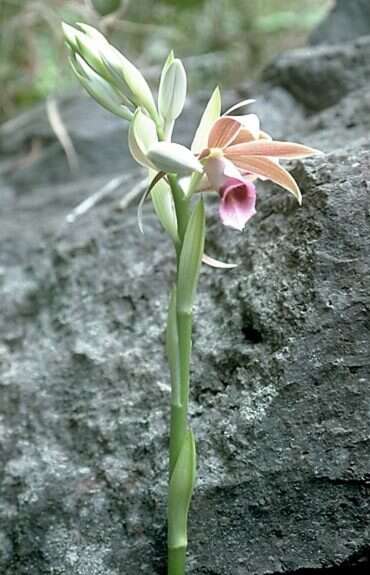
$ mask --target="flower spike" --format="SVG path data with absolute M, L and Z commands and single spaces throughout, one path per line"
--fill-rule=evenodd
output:
M 278 164 L 280 160 L 307 157 L 319 152 L 299 143 L 274 141 L 269 134 L 261 130 L 260 121 L 256 114 L 230 115 L 254 100 L 245 100 L 233 106 L 221 116 L 221 97 L 219 89 L 215 89 L 203 113 L 190 149 L 171 141 L 175 121 L 182 111 L 185 103 L 187 83 L 183 65 L 171 51 L 164 65 L 160 81 L 157 112 L 151 91 L 140 71 L 97 30 L 85 24 L 74 26 L 64 25 L 64 35 L 70 50 L 71 63 L 76 76 L 89 94 L 104 107 L 129 122 L 128 143 L 132 156 L 147 171 L 149 184 L 140 199 L 137 211 L 138 227 L 143 234 L 143 204 L 149 196 L 158 219 L 173 243 L 176 266 L 169 307 L 166 345 L 171 381 L 171 396 L 168 510 L 168 575 L 184 574 L 187 544 L 187 518 L 196 476 L 196 450 L 194 437 L 189 425 L 188 407 L 192 340 L 192 316 L 202 264 L 219 269 L 231 269 L 237 266 L 233 263 L 222 262 L 204 253 L 206 229 L 205 195 L 210 192 L 216 192 L 219 198 L 218 211 L 221 223 L 241 232 L 256 212 L 256 180 L 266 178 L 288 190 L 301 202 L 301 194 L 297 183 L 287 170 Z M 110 0 L 110 5 L 118 5 L 120 0 Z M 193 203 L 192 195 L 201 194 Z

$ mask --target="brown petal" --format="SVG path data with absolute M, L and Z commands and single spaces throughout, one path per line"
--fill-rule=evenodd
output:
M 231 142 L 232 146 L 239 144 L 246 143 L 251 141 L 255 141 L 255 137 L 252 132 L 248 129 L 244 127 L 242 127 L 237 135 L 233 141 Z
M 302 200 L 300 191 L 298 186 L 294 179 L 287 171 L 272 160 L 268 158 L 257 156 L 246 156 L 234 158 L 229 158 L 238 168 L 266 178 L 278 184 L 292 193 L 301 205 Z M 228 150 L 225 156 L 228 157 Z
M 220 117 L 214 124 L 210 132 L 208 139 L 208 148 L 224 148 L 230 144 L 235 138 L 239 132 L 241 128 L 241 124 L 236 120 L 232 118 L 228 117 Z
M 229 146 L 228 151 L 228 155 L 231 160 L 234 158 L 253 155 L 254 156 L 263 156 L 283 158 L 301 158 L 313 155 L 319 153 L 318 150 L 299 144 L 289 142 L 277 141 L 260 140 L 251 142 Z

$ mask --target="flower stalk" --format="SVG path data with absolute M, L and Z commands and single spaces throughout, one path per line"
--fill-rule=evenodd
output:
M 215 89 L 204 111 L 190 149 L 171 141 L 175 120 L 181 113 L 185 104 L 187 83 L 185 70 L 180 60 L 171 52 L 164 65 L 160 81 L 157 107 L 149 86 L 140 71 L 122 54 L 108 42 L 100 32 L 84 24 L 79 24 L 75 27 L 64 24 L 64 31 L 72 68 L 83 87 L 99 104 L 129 123 L 128 142 L 130 151 L 134 159 L 147 170 L 150 183 L 138 206 L 138 228 L 143 231 L 142 208 L 146 199 L 150 196 L 155 211 L 165 231 L 173 241 L 176 257 L 176 278 L 170 296 L 166 336 L 166 347 L 171 379 L 168 512 L 168 575 L 185 575 L 188 512 L 194 488 L 196 472 L 196 448 L 188 417 L 193 310 L 202 262 L 220 269 L 234 269 L 235 264 L 221 262 L 204 254 L 205 224 L 204 192 L 216 192 L 219 196 L 219 215 L 223 224 L 240 231 L 255 213 L 256 193 L 254 182 L 258 179 L 268 179 L 289 191 L 301 204 L 301 193 L 295 180 L 279 163 L 280 159 L 304 158 L 318 152 L 301 144 L 275 141 L 261 129 L 258 117 L 254 114 L 231 116 L 231 112 L 249 104 L 251 100 L 240 102 L 221 115 L 221 97 L 219 89 Z M 198 199 L 193 203 L 198 192 Z
M 174 197 L 181 245 L 176 247 L 177 263 L 176 284 L 172 291 L 168 314 L 167 337 L 167 352 L 171 375 L 171 400 L 168 515 L 168 575 L 184 575 L 187 543 L 187 516 L 195 482 L 196 464 L 195 440 L 189 426 L 188 415 L 191 351 L 192 347 L 192 312 L 204 248 L 205 220 L 203 200 L 198 201 L 190 216 L 190 199 L 186 197 L 176 179 L 171 176 L 170 183 Z

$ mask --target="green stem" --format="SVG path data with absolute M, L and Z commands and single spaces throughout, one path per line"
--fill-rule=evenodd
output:
M 189 377 L 191 353 L 192 314 L 176 309 L 177 339 L 176 343 L 178 368 L 177 372 L 178 380 L 172 382 L 172 393 L 170 427 L 170 481 L 172 477 L 184 442 L 188 427 L 188 411 Z M 180 243 L 176 246 L 177 258 L 177 271 L 183 241 L 190 214 L 190 203 L 178 183 L 176 177 L 170 175 L 169 180 L 173 195 L 177 218 Z M 175 547 L 168 546 L 168 575 L 185 575 L 186 544 Z M 173 540 L 173 535 L 170 531 L 170 524 L 168 537 L 169 541 Z M 177 509 L 169 509 L 169 514 L 173 511 Z
M 180 405 L 171 404 L 170 429 L 170 442 L 169 453 L 170 451 L 169 477 L 171 478 L 178 456 L 179 455 L 187 427 L 187 411 Z
M 169 173 L 168 178 L 171 188 L 174 200 L 178 226 L 178 232 L 181 244 L 182 243 L 185 233 L 190 214 L 190 204 L 189 200 L 185 195 L 183 191 L 177 181 L 177 178 Z
M 186 553 L 186 547 L 182 547 L 174 549 L 169 548 L 168 553 L 168 575 L 184 575 L 185 571 Z
M 171 478 L 178 456 L 180 452 L 187 429 L 188 409 L 189 379 L 189 375 L 191 351 L 192 316 L 189 314 L 185 314 L 177 312 L 178 344 L 179 352 L 178 356 L 179 360 L 180 400 L 180 403 L 171 403 L 171 410 L 170 435 L 170 478 Z
M 192 313 L 184 313 L 180 311 L 177 311 L 177 322 L 178 330 L 179 352 L 180 374 L 180 391 L 181 403 L 187 411 L 188 405 L 189 383 L 190 360 L 191 356 Z

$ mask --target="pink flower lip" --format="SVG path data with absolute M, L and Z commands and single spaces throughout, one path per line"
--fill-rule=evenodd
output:
M 256 193 L 255 186 L 249 181 L 237 178 L 228 177 L 219 189 L 220 199 L 219 211 L 220 217 L 224 225 L 228 226 L 241 231 L 250 218 L 256 213 L 255 207 L 256 197 Z

